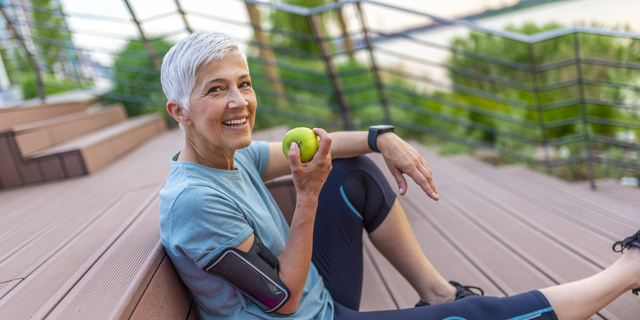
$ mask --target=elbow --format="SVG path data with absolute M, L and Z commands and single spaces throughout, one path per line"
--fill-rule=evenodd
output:
M 296 312 L 299 306 L 299 299 L 290 299 L 288 302 L 283 305 L 280 309 L 276 310 L 276 314 L 277 313 L 285 315 L 288 315 L 292 314 Z

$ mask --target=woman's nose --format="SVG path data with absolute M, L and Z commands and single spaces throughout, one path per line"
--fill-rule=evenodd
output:
M 228 108 L 232 109 L 233 108 L 243 108 L 247 106 L 248 105 L 248 101 L 247 100 L 242 93 L 238 88 L 235 88 L 229 91 L 230 99 L 228 103 Z

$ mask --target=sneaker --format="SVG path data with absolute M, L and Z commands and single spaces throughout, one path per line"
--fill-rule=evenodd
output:
M 477 296 L 481 295 L 484 296 L 484 292 L 481 288 L 472 286 L 463 286 L 460 284 L 454 281 L 450 281 L 448 282 L 456 288 L 456 296 L 454 300 L 460 300 L 460 299 L 472 296 Z M 430 304 L 421 300 L 419 300 L 419 302 L 414 306 L 417 307 L 429 306 Z M 479 290 L 479 294 L 472 291 L 469 289 L 472 289 Z
M 622 253 L 625 249 L 629 249 L 634 246 L 640 248 L 640 229 L 637 233 L 632 236 L 628 237 L 624 240 L 615 242 L 613 246 L 613 251 Z M 632 293 L 636 295 L 640 295 L 640 288 L 635 288 L 637 289 L 632 290 Z M 617 247 L 619 246 L 621 247 L 618 251 Z

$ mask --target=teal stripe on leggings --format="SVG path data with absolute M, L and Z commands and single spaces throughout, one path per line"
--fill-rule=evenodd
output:
M 536 311 L 520 316 L 508 319 L 506 320 L 521 320 L 532 319 L 539 316 L 544 313 L 552 311 L 553 310 L 552 306 L 547 308 Z
M 340 187 L 340 192 L 344 200 L 350 209 L 351 209 L 362 221 L 363 219 L 362 215 L 358 212 L 348 199 L 346 196 L 346 194 L 344 192 L 342 184 Z

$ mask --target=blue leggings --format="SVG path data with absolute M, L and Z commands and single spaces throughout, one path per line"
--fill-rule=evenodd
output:
M 333 160 L 333 170 L 327 180 L 320 195 L 315 224 L 312 261 L 323 278 L 324 283 L 331 294 L 335 304 L 334 316 L 335 320 L 378 320 L 387 319 L 462 320 L 480 319 L 485 320 L 522 320 L 526 319 L 547 320 L 558 320 L 546 298 L 538 291 L 532 291 L 514 296 L 501 298 L 480 296 L 466 298 L 452 302 L 424 307 L 405 309 L 368 312 L 359 312 L 363 278 L 363 252 L 362 233 L 364 229 L 371 234 L 384 220 L 395 200 L 396 196 L 381 171 L 368 157 L 362 156 L 354 158 Z

